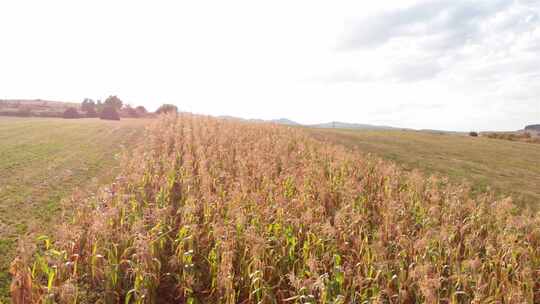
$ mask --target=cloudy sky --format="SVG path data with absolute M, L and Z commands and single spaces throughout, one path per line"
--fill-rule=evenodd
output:
M 30 1 L 0 1 L 0 98 L 34 98 L 75 101 L 88 97 L 98 99 L 113 94 L 134 105 L 141 104 L 152 110 L 162 103 L 175 103 L 183 110 L 214 115 L 227 115 L 267 119 L 285 117 L 304 123 L 311 123 L 335 120 L 406 127 L 457 130 L 510 130 L 522 128 L 525 124 L 540 123 L 540 0 L 438 1 L 294 1 L 290 0 L 258 1 L 101 1 Z

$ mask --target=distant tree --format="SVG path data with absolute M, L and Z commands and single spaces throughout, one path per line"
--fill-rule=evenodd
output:
M 99 118 L 105 120 L 120 120 L 120 116 L 116 108 L 112 106 L 103 106 L 103 108 L 99 114 Z
M 472 132 L 469 132 L 469 136 L 473 137 L 477 137 L 480 135 L 476 132 L 474 131 L 470 131 Z
M 160 106 L 156 111 L 157 114 L 170 113 L 178 113 L 178 109 L 176 105 L 168 104 L 164 104 Z
M 115 108 L 118 111 L 122 108 L 123 104 L 122 100 L 121 100 L 116 96 L 109 96 L 104 102 L 104 106 L 111 106 Z
M 89 117 L 97 117 L 97 108 L 96 104 L 92 99 L 86 98 L 85 98 L 82 103 L 81 106 L 81 111 L 86 113 L 86 116 Z
M 80 118 L 80 116 L 76 108 L 72 107 L 70 107 L 66 109 L 63 114 L 63 118 L 68 119 L 75 119 Z
M 90 109 L 94 109 L 95 111 L 95 106 L 96 106 L 95 102 L 91 99 L 87 98 L 85 98 L 81 104 L 81 111 L 86 112 L 90 110 Z
M 143 106 L 137 106 L 135 109 L 139 116 L 139 117 L 147 115 L 148 113 L 147 109 Z
M 137 113 L 136 109 L 135 109 L 128 104 L 124 106 L 122 110 L 122 114 L 127 117 L 131 117 L 136 118 L 134 117 L 139 117 L 138 113 Z

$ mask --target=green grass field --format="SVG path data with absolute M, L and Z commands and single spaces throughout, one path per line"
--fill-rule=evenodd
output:
M 472 186 L 475 192 L 481 192 L 490 189 L 501 195 L 510 195 L 518 205 L 526 205 L 538 210 L 540 206 L 540 145 L 534 144 L 485 138 L 475 138 L 463 135 L 408 131 L 370 131 L 327 129 L 307 129 L 310 133 L 319 138 L 351 147 L 357 148 L 363 152 L 368 152 L 393 161 L 408 169 L 418 169 L 427 174 L 435 174 L 449 177 L 451 181 L 458 183 L 464 181 Z
M 69 196 L 77 189 L 90 192 L 96 189 L 100 185 L 111 181 L 116 174 L 120 154 L 124 149 L 132 147 L 142 136 L 147 120 L 126 119 L 119 122 L 94 119 L 71 120 L 34 118 L 12 118 L 0 117 L 0 299 L 6 297 L 9 283 L 8 266 L 14 255 L 17 239 L 22 235 L 35 231 L 46 232 L 60 222 L 61 200 Z

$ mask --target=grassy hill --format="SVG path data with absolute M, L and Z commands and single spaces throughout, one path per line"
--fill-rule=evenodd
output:
M 467 188 L 453 185 L 442 179 L 404 171 L 392 164 L 373 157 L 351 152 L 341 146 L 313 139 L 305 130 L 271 124 L 258 124 L 182 114 L 178 117 L 163 117 L 150 129 L 144 145 L 122 162 L 122 172 L 117 181 L 94 198 L 80 200 L 72 220 L 49 237 L 40 239 L 34 252 L 27 252 L 14 261 L 13 299 L 16 303 L 49 302 L 66 303 L 480 303 L 540 303 L 540 217 L 523 214 L 508 200 L 495 200 L 489 195 L 473 197 Z M 451 151 L 437 155 L 438 147 L 428 147 L 442 140 L 448 149 L 460 142 L 464 145 L 475 145 L 471 138 L 425 139 L 423 135 L 393 134 L 385 141 L 376 133 L 374 138 L 390 147 L 393 140 L 401 139 L 409 158 L 422 149 L 428 163 L 434 162 L 433 155 L 448 167 L 449 163 L 476 174 L 476 162 L 467 162 Z M 504 156 L 518 148 L 513 145 L 508 153 L 497 141 L 481 143 Z M 520 181 L 527 182 L 527 171 L 520 166 L 518 171 L 526 175 Z M 353 132 L 351 143 L 359 142 Z
M 101 121 L 97 119 L 69 120 L 46 118 L 16 118 L 0 117 L 0 299 L 7 296 L 8 284 L 8 265 L 14 257 L 16 242 L 21 236 L 31 232 L 48 233 L 57 225 L 64 221 L 60 214 L 61 206 L 60 201 L 70 196 L 76 188 L 89 192 L 95 191 L 99 185 L 110 182 L 118 172 L 119 157 L 123 150 L 132 147 L 141 137 L 144 127 L 148 121 L 142 120 L 123 120 L 119 122 Z
M 313 128 L 332 129 L 345 129 L 366 130 L 396 130 L 399 128 L 396 128 L 388 126 L 382 126 L 366 124 L 353 123 L 339 122 L 327 122 L 329 123 L 325 123 L 310 125 L 308 126 Z
M 320 139 L 356 148 L 365 153 L 372 153 L 402 165 L 409 170 L 418 169 L 427 174 L 436 174 L 449 177 L 451 181 L 458 183 L 464 181 L 470 183 L 476 193 L 483 192 L 489 188 L 503 195 L 512 195 L 517 203 L 531 206 L 537 209 L 540 207 L 540 166 L 537 165 L 540 159 L 540 145 L 493 139 L 482 137 L 475 138 L 463 135 L 414 131 L 367 131 L 315 129 L 306 129 L 313 135 Z
M 13 116 L 26 117 L 30 116 L 41 117 L 61 117 L 63 112 L 69 107 L 80 108 L 80 103 L 53 101 L 37 99 L 33 100 L 22 100 L 16 99 L 4 100 L 0 99 L 0 116 Z

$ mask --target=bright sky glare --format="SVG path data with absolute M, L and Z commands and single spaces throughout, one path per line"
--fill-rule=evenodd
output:
M 176 103 L 181 110 L 207 114 L 269 119 L 285 117 L 303 123 L 337 121 L 447 130 L 517 130 L 527 124 L 540 123 L 540 0 L 503 0 L 467 1 L 455 0 L 421 1 L 318 1 L 311 0 L 237 1 L 78 1 L 70 0 L 32 1 L 0 1 L 0 98 L 43 99 L 80 102 L 84 98 L 103 99 L 113 94 L 134 105 L 144 105 L 151 111 L 163 103 Z

